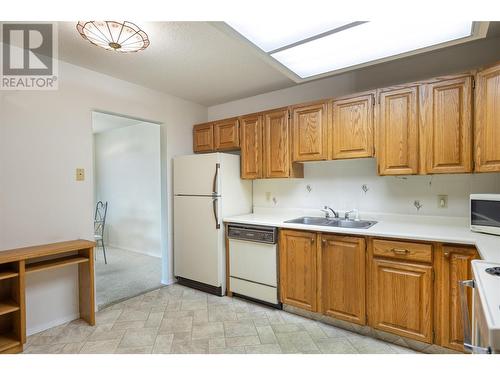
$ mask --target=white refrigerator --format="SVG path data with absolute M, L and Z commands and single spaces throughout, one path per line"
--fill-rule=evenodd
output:
M 251 181 L 240 179 L 240 159 L 239 155 L 220 153 L 188 155 L 174 158 L 173 180 L 174 186 L 174 236 L 173 240 L 174 248 L 174 274 L 180 284 L 196 288 L 217 295 L 224 295 L 226 290 L 225 275 L 225 246 L 223 218 L 235 215 L 250 213 L 252 209 L 252 185 Z

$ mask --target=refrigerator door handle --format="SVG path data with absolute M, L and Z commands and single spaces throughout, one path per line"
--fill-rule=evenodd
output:
M 213 211 L 215 219 L 216 225 L 216 229 L 220 229 L 220 225 L 218 215 L 218 211 L 217 206 L 218 198 L 214 197 L 212 201 L 213 207 Z
M 218 178 L 220 166 L 220 163 L 216 163 L 216 168 L 213 180 L 213 184 L 212 191 L 213 191 L 212 195 L 214 196 L 218 196 Z

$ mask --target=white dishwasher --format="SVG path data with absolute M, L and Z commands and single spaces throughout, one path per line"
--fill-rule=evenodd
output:
M 235 295 L 262 302 L 281 308 L 278 298 L 277 228 L 273 227 L 260 226 L 236 224 L 228 224 L 228 230 L 229 252 L 229 269 L 230 283 L 229 290 Z

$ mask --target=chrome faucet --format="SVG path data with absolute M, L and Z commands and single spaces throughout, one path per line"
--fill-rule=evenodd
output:
M 339 213 L 331 208 L 325 205 L 323 209 L 320 210 L 325 213 L 325 217 L 328 218 L 333 217 L 331 216 L 330 215 L 330 210 L 334 218 L 338 218 L 339 217 Z

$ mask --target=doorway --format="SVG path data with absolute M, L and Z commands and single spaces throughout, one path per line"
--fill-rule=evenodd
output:
M 99 309 L 157 288 L 161 287 L 162 263 L 162 253 L 161 174 L 160 125 L 145 121 L 124 116 L 93 111 L 92 118 L 94 162 L 94 226 L 97 242 L 95 267 L 96 289 L 96 301 Z

